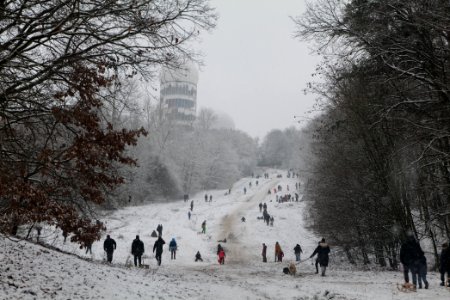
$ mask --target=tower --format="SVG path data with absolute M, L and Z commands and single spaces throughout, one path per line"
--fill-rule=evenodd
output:
M 160 100 L 164 113 L 164 117 L 180 125 L 191 126 L 195 120 L 196 114 L 197 102 L 196 104 L 197 93 L 198 71 L 192 63 L 189 63 L 176 70 L 164 68 L 161 73 L 160 84 Z

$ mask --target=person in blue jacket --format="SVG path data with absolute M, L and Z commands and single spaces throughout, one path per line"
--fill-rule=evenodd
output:
M 175 238 L 172 238 L 172 239 L 169 244 L 169 250 L 171 253 L 171 258 L 172 260 L 176 259 L 177 244 Z

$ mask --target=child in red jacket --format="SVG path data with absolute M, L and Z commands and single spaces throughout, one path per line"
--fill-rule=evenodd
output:
M 218 264 L 224 264 L 225 258 L 225 253 L 223 249 L 222 248 L 219 252 L 218 256 L 219 256 L 218 262 L 220 263 Z

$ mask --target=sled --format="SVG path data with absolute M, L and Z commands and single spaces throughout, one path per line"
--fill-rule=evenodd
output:
M 417 291 L 415 286 L 413 284 L 409 283 L 404 283 L 402 284 L 397 284 L 397 287 L 399 291 L 407 293 L 410 292 L 415 292 Z

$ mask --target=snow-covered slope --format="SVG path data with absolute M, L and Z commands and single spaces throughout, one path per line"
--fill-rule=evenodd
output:
M 112 265 L 105 264 L 102 242 L 93 243 L 93 255 L 87 255 L 76 245 L 68 242 L 64 244 L 58 237 L 55 243 L 62 249 L 93 261 L 86 261 L 75 256 L 53 251 L 31 243 L 0 238 L 0 299 L 320 299 L 410 299 L 411 294 L 400 293 L 395 285 L 403 280 L 400 272 L 353 272 L 339 270 L 333 263 L 336 258 L 332 258 L 326 278 L 316 275 L 312 261 L 308 260 L 298 265 L 298 276 L 294 277 L 282 274 L 282 268 L 294 259 L 293 247 L 298 243 L 303 247 L 305 259 L 311 254 L 320 239 L 304 229 L 302 216 L 304 208 L 304 202 L 276 203 L 274 193 L 269 195 L 267 191 L 281 184 L 285 195 L 288 184 L 293 195 L 296 179 L 277 178 L 273 172 L 270 179 L 259 178 L 256 187 L 256 179 L 245 178 L 234 184 L 230 195 L 225 191 L 206 191 L 194 196 L 187 202 L 180 201 L 128 208 L 115 212 L 107 217 L 108 234 L 117 241 L 117 246 Z M 414 294 L 414 299 L 450 299 L 450 291 L 437 286 L 439 281 L 437 273 L 429 273 L 430 290 L 420 290 Z M 150 269 L 141 269 L 131 266 L 131 242 L 138 233 L 145 244 L 144 264 L 150 265 Z M 149 236 L 159 223 L 163 225 L 163 236 L 167 244 L 164 248 L 162 266 L 157 267 L 152 250 L 155 239 Z M 274 227 L 270 227 L 256 218 L 261 215 L 258 204 L 266 202 L 268 206 L 268 212 L 275 217 Z M 226 264 L 221 266 L 217 262 L 216 252 L 218 241 L 226 238 L 227 242 L 222 244 L 226 251 Z M 285 254 L 285 263 L 275 263 L 273 257 L 274 245 L 278 240 Z M 167 245 L 173 236 L 178 242 L 177 260 L 171 260 Z M 268 245 L 268 264 L 261 261 L 262 242 Z M 187 218 L 191 199 L 195 202 L 191 221 Z M 201 251 L 204 262 L 193 262 L 196 251 Z M 201 224 L 205 219 L 207 224 L 207 234 L 201 234 Z M 204 193 L 214 196 L 211 203 L 204 201 Z M 47 242 L 55 238 L 49 235 Z M 247 187 L 247 194 L 242 190 Z

